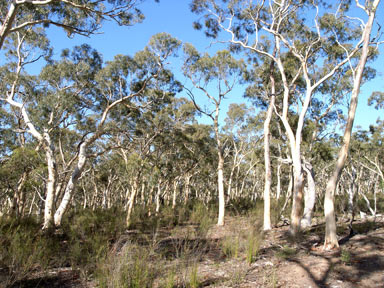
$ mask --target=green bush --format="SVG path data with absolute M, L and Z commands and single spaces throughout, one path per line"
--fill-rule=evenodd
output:
M 106 257 L 111 245 L 119 236 L 125 228 L 124 215 L 121 211 L 113 209 L 109 210 L 96 210 L 94 211 L 87 209 L 72 215 L 63 226 L 63 233 L 68 239 L 67 254 L 66 256 L 71 266 L 79 269 L 86 275 L 93 272 L 96 267 L 97 262 Z
M 221 243 L 221 248 L 222 252 L 225 257 L 230 259 L 233 258 L 238 258 L 239 254 L 240 246 L 240 241 L 239 237 L 229 236 L 228 236 L 224 238 Z
M 247 238 L 246 255 L 246 260 L 248 264 L 252 264 L 256 259 L 256 255 L 257 256 L 261 245 L 262 239 L 262 233 L 257 233 L 256 231 L 252 231 L 248 236 Z
M 108 287 L 124 288 L 122 287 L 137 288 L 152 287 L 158 270 L 159 265 L 160 264 L 150 257 L 154 255 L 152 255 L 149 248 L 142 247 L 127 241 L 120 251 L 112 251 L 105 260 L 99 264 L 99 267 L 95 275 L 100 287 Z
M 215 219 L 212 212 L 204 203 L 200 202 L 196 202 L 191 212 L 190 217 L 190 222 L 197 225 L 198 226 L 197 231 L 197 236 L 201 238 L 205 238 L 209 230 L 212 226 L 214 223 Z
M 0 266 L 5 273 L 2 278 L 2 281 L 5 286 L 11 285 L 16 282 L 23 279 L 34 271 L 46 269 L 50 265 L 58 260 L 56 255 L 59 250 L 59 245 L 56 238 L 41 232 L 41 228 L 38 222 L 33 218 L 26 218 L 18 220 L 9 220 L 2 218 L 0 221 Z

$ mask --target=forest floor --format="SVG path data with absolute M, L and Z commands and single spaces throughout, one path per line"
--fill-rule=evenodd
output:
M 153 251 L 162 255 L 161 263 L 151 265 L 162 266 L 160 271 L 171 276 L 153 279 L 151 286 L 158 287 L 307 287 L 349 288 L 354 287 L 384 287 L 384 219 L 378 219 L 374 222 L 366 220 L 357 220 L 353 225 L 355 233 L 350 237 L 346 222 L 338 222 L 340 249 L 336 251 L 323 251 L 324 223 L 319 223 L 300 235 L 298 241 L 293 241 L 288 232 L 290 226 L 282 224 L 267 233 L 249 233 L 253 229 L 248 218 L 240 217 L 227 217 L 225 227 L 210 226 L 203 238 L 190 232 L 197 227 L 191 225 L 177 226 L 169 229 L 163 228 L 151 240 Z M 16 283 L 11 287 L 71 287 L 78 288 L 99 287 L 92 278 L 83 277 L 81 271 L 68 267 L 52 269 L 41 274 L 37 273 L 21 282 Z M 130 238 L 139 236 L 138 231 L 127 231 L 114 246 L 117 254 L 121 252 L 124 246 L 130 245 Z

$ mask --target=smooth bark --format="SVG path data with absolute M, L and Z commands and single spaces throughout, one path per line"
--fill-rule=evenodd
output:
M 273 114 L 273 111 L 275 103 L 275 81 L 273 76 L 271 75 L 270 79 L 271 81 L 271 94 L 268 108 L 266 118 L 264 122 L 264 155 L 265 173 L 264 196 L 264 217 L 263 228 L 265 231 L 271 229 L 270 204 L 270 199 L 272 180 L 272 171 L 270 155 L 270 125 Z
M 356 112 L 361 83 L 365 66 L 368 58 L 369 50 L 370 35 L 372 30 L 373 23 L 380 0 L 374 0 L 369 10 L 363 7 L 359 7 L 365 10 L 368 15 L 368 20 L 364 28 L 361 40 L 363 45 L 361 52 L 361 54 L 357 68 L 353 72 L 353 88 L 349 106 L 347 123 L 345 129 L 343 139 L 343 144 L 340 150 L 333 173 L 327 184 L 324 201 L 324 210 L 326 225 L 325 234 L 324 249 L 339 248 L 336 231 L 336 224 L 334 208 L 334 194 L 348 155 L 352 130 Z
M 301 222 L 301 226 L 303 229 L 311 226 L 312 224 L 312 216 L 316 198 L 316 188 L 313 168 L 311 164 L 307 162 L 303 164 L 303 166 L 305 173 L 306 171 L 307 179 L 307 186 L 305 190 L 304 209 L 303 216 Z

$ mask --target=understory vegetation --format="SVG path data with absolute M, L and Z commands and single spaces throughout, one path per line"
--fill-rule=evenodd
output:
M 76 212 L 72 212 L 60 228 L 46 232 L 42 232 L 40 221 L 33 216 L 17 220 L 6 217 L 0 218 L 0 278 L 1 287 L 31 287 L 39 279 L 41 287 L 50 287 L 46 282 L 50 275 L 64 269 L 70 270 L 83 283 L 92 283 L 98 287 L 202 287 L 214 283 L 224 283 L 233 287 L 243 282 L 246 273 L 244 269 L 240 269 L 219 279 L 210 280 L 201 278 L 198 268 L 201 262 L 210 257 L 216 265 L 230 261 L 237 261 L 242 267 L 248 267 L 261 258 L 259 253 L 264 244 L 262 204 L 261 200 L 246 209 L 233 205 L 227 216 L 229 220 L 224 233 L 214 234 L 217 207 L 213 206 L 210 210 L 202 202 L 194 201 L 183 207 L 176 208 L 166 207 L 158 214 L 150 218 L 143 212 L 138 211 L 134 214 L 132 227 L 129 231 L 124 227 L 125 215 L 124 210 L 115 209 L 99 210 L 82 209 Z M 275 248 L 274 256 L 278 259 L 287 260 L 297 254 L 296 248 L 288 245 Z M 365 233 L 377 226 L 372 220 L 355 227 L 355 233 Z M 288 210 L 280 215 L 273 215 L 273 226 L 286 225 L 278 217 L 287 217 Z M 341 250 L 340 259 L 344 264 L 350 261 L 350 253 L 346 250 Z M 343 235 L 349 231 L 346 223 L 340 227 L 339 233 Z M 324 226 L 319 226 L 310 233 L 323 233 Z M 274 275 L 269 275 L 265 283 L 274 282 Z M 272 211 L 280 211 L 281 205 L 273 207 Z M 321 217 L 322 211 L 316 211 L 316 219 Z M 383 205 L 384 199 L 380 198 L 378 202 Z
M 0 1 L 0 286 L 9 287 L 68 287 L 201 287 L 222 284 L 234 288 L 246 282 L 253 287 L 275 287 L 286 284 L 284 277 L 292 269 L 307 276 L 306 286 L 335 287 L 327 282 L 328 274 L 335 281 L 341 281 L 341 274 L 371 272 L 373 280 L 365 285 L 370 288 L 383 261 L 371 252 L 382 247 L 381 227 L 384 210 L 384 120 L 380 117 L 372 121 L 358 115 L 357 104 L 380 111 L 384 108 L 383 86 L 371 84 L 383 77 L 380 65 L 382 8 L 379 0 L 353 1 L 259 0 L 188 0 L 192 27 L 206 36 L 209 49 L 201 50 L 203 40 L 193 35 L 194 44 L 184 40 L 194 33 L 145 35 L 149 41 L 138 48 L 128 29 L 106 48 L 118 48 L 116 55 L 101 54 L 101 47 L 92 47 L 87 38 L 99 33 L 106 21 L 138 30 L 146 15 L 140 10 L 145 0 L 30 0 Z M 52 36 L 53 26 L 70 38 L 84 39 L 85 43 L 67 47 L 59 47 Z M 143 7 L 170 5 L 171 1 L 149 1 Z M 155 14 L 168 22 L 176 18 Z M 364 125 L 353 127 L 357 118 Z M 360 239 L 360 250 L 352 247 Z M 313 267 L 308 264 L 320 254 Z
M 95 210 L 85 209 L 71 214 L 59 229 L 48 232 L 41 232 L 39 221 L 33 217 L 17 220 L 4 217 L 0 218 L 1 247 L 0 256 L 1 282 L 4 287 L 28 287 L 28 280 L 38 277 L 43 279 L 58 268 L 69 268 L 79 272 L 82 281 L 94 281 L 98 287 L 151 287 L 155 284 L 159 287 L 201 287 L 196 265 L 204 258 L 206 253 L 213 253 L 218 260 L 225 259 L 238 258 L 250 264 L 256 256 L 262 240 L 260 209 L 253 208 L 248 211 L 243 211 L 244 215 L 232 214 L 234 218 L 248 216 L 249 222 L 243 223 L 234 234 L 223 239 L 212 237 L 209 233 L 215 222 L 215 209 L 208 210 L 203 203 L 195 202 L 189 205 L 190 209 L 184 208 L 174 209 L 166 207 L 157 215 L 148 220 L 146 215 L 138 211 L 134 214 L 132 227 L 129 231 L 124 227 L 125 212 L 119 209 Z M 236 244 L 227 242 L 236 239 Z

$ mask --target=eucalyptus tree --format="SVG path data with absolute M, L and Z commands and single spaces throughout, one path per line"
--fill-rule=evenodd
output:
M 217 148 L 218 162 L 217 172 L 219 203 L 219 207 L 218 226 L 224 225 L 225 205 L 224 176 L 224 144 L 221 140 L 219 122 L 220 110 L 223 98 L 230 94 L 236 84 L 238 84 L 244 71 L 244 65 L 243 61 L 234 59 L 228 51 L 219 51 L 212 57 L 207 54 L 202 55 L 190 44 L 185 44 L 184 49 L 185 59 L 183 67 L 183 73 L 192 83 L 193 87 L 199 90 L 208 100 L 212 107 L 210 111 L 202 107 L 200 103 L 199 105 L 191 91 L 190 95 L 198 111 L 211 119 L 213 124 Z M 216 90 L 210 93 L 210 84 Z
M 97 87 L 93 87 L 97 92 L 97 98 L 93 101 L 96 105 L 96 115 L 90 115 L 89 119 L 94 121 L 94 128 L 84 134 L 78 148 L 78 154 L 77 163 L 74 168 L 71 177 L 66 185 L 64 196 L 55 214 L 55 225 L 60 225 L 62 217 L 65 212 L 72 197 L 76 183 L 82 172 L 86 161 L 88 157 L 87 149 L 107 131 L 109 123 L 108 119 L 109 115 L 118 105 L 124 105 L 132 110 L 147 106 L 155 102 L 160 100 L 179 89 L 179 85 L 175 82 L 171 71 L 165 68 L 165 62 L 169 57 L 173 56 L 180 45 L 180 41 L 172 37 L 166 33 L 160 33 L 153 36 L 144 50 L 136 53 L 134 57 L 118 55 L 97 73 L 96 78 Z
M 370 45 L 372 41 L 371 34 L 373 27 L 376 14 L 380 0 L 365 2 L 365 5 L 361 5 L 358 0 L 356 0 L 356 5 L 365 12 L 368 18 L 365 23 L 362 19 L 362 24 L 361 38 L 358 44 L 362 46 L 361 55 L 359 56 L 359 60 L 356 66 L 351 68 L 353 80 L 353 88 L 351 94 L 350 103 L 348 111 L 348 117 L 343 137 L 343 144 L 339 152 L 335 167 L 327 185 L 324 201 L 324 212 L 326 220 L 326 226 L 324 247 L 327 249 L 331 249 L 339 246 L 336 233 L 336 223 L 334 211 L 334 191 L 335 191 L 343 168 L 347 159 L 353 125 L 357 107 L 361 84 L 366 64 L 370 51 Z M 351 60 L 352 55 L 348 52 L 348 60 Z M 345 46 L 342 47 L 346 49 Z
M 48 170 L 47 192 L 45 202 L 45 213 L 44 228 L 49 228 L 53 223 L 53 212 L 55 225 L 59 225 L 71 199 L 76 185 L 83 171 L 87 160 L 93 153 L 91 146 L 98 140 L 107 135 L 109 130 L 116 124 L 108 117 L 118 106 L 125 105 L 129 111 L 133 111 L 160 99 L 173 84 L 170 71 L 166 70 L 163 64 L 166 59 L 171 56 L 180 44 L 177 40 L 164 33 L 153 36 L 145 49 L 137 53 L 134 57 L 119 55 L 112 61 L 108 62 L 104 65 L 100 54 L 86 45 L 75 47 L 73 51 L 64 50 L 61 59 L 56 61 L 51 60 L 43 69 L 37 83 L 31 81 L 27 83 L 19 81 L 23 71 L 23 58 L 19 44 L 18 62 L 14 80 L 7 97 L 2 99 L 14 109 L 18 109 L 22 113 L 25 130 L 35 138 L 45 150 Z M 60 131 L 74 131 L 76 141 L 69 159 L 64 159 L 64 153 L 60 153 L 65 164 L 62 172 L 66 174 L 66 183 L 57 184 L 57 149 L 62 152 L 59 140 Z M 55 213 L 54 203 L 60 201 L 54 197 L 63 186 L 63 195 Z
M 248 82 L 250 82 L 250 86 L 248 86 L 245 93 L 245 97 L 250 98 L 256 106 L 257 105 L 261 110 L 267 109 L 263 126 L 264 132 L 264 167 L 265 165 L 264 193 L 263 197 L 264 201 L 264 215 L 263 230 L 271 230 L 270 205 L 270 199 L 272 180 L 272 171 L 270 147 L 271 145 L 271 130 L 270 126 L 273 116 L 275 107 L 276 97 L 277 89 L 276 78 L 278 78 L 274 66 L 274 62 L 269 59 L 262 56 L 260 58 L 262 59 L 255 59 L 255 53 L 248 51 L 248 57 L 252 62 L 253 66 L 249 75 Z M 276 55 L 276 46 L 272 53 Z
M 199 1 L 192 1 L 192 11 L 203 15 L 205 22 L 206 34 L 211 37 L 218 38 L 223 41 L 223 31 L 229 35 L 227 42 L 236 47 L 252 51 L 268 58 L 275 63 L 282 85 L 282 109 L 276 113 L 283 125 L 289 141 L 291 157 L 294 170 L 294 180 L 293 203 L 291 217 L 291 232 L 295 235 L 300 229 L 300 222 L 302 207 L 304 176 L 301 158 L 302 152 L 302 133 L 307 112 L 315 91 L 330 78 L 359 51 L 361 42 L 355 40 L 360 37 L 344 18 L 345 7 L 341 5 L 335 9 L 333 14 L 325 10 L 329 6 L 321 7 L 317 2 L 299 1 L 251 1 L 247 0 L 237 1 L 215 1 L 211 0 Z M 289 120 L 289 112 L 291 108 L 291 103 L 295 103 L 298 108 L 298 120 L 293 127 Z M 300 89 L 297 85 L 298 81 L 302 81 L 304 89 Z M 313 15 L 310 25 L 306 15 Z M 263 39 L 270 41 L 274 45 L 266 45 Z M 201 23 L 195 23 L 196 28 L 202 28 Z M 292 55 L 284 60 L 285 54 Z
M 32 26 L 38 26 L 45 29 L 51 25 L 61 28 L 71 37 L 76 34 L 88 36 L 97 32 L 102 26 L 103 22 L 112 20 L 119 25 L 132 25 L 143 20 L 144 16 L 137 7 L 144 0 L 128 0 L 122 1 L 118 0 L 100 1 L 40 0 L 18 0 L 10 1 L 2 0 L 0 3 L 1 18 L 0 27 L 0 48 L 1 50 L 8 35 Z
M 232 189 L 236 170 L 239 175 L 240 166 L 244 161 L 247 142 L 245 137 L 248 135 L 243 135 L 242 130 L 244 124 L 247 116 L 248 110 L 245 104 L 232 103 L 229 107 L 225 120 L 224 133 L 229 139 L 228 141 L 230 142 L 227 146 L 227 150 L 230 149 L 229 153 L 227 153 L 231 155 L 231 164 L 229 164 L 230 172 L 228 178 L 227 196 L 228 198 L 227 200 L 235 198 L 234 197 Z
M 346 173 L 341 177 L 339 187 L 343 184 L 348 195 L 348 212 L 350 219 L 350 225 L 351 233 L 353 233 L 352 225 L 357 207 L 363 213 L 369 212 L 374 217 L 376 216 L 378 199 L 377 195 L 383 191 L 384 176 L 383 171 L 383 152 L 382 143 L 384 136 L 383 121 L 378 120 L 376 125 L 370 125 L 369 130 L 359 130 L 353 133 L 350 145 L 349 160 L 345 165 Z M 358 200 L 357 203 L 364 203 L 367 209 L 363 209 L 355 204 L 355 200 Z M 373 199 L 373 208 L 372 206 L 369 198 Z
M 137 121 L 133 138 L 134 150 L 138 163 L 134 164 L 136 175 L 140 174 L 142 183 L 146 182 L 150 183 L 149 177 L 156 176 L 157 182 L 150 185 L 157 185 L 156 204 L 159 205 L 164 195 L 170 198 L 170 195 L 165 195 L 172 185 L 174 188 L 172 201 L 174 206 L 176 205 L 176 188 L 182 176 L 195 166 L 195 161 L 191 155 L 190 150 L 186 148 L 189 143 L 186 133 L 188 122 L 193 119 L 194 111 L 194 106 L 187 100 L 183 98 L 174 98 L 175 94 L 169 95 L 164 102 L 151 105 L 147 112 L 142 114 Z M 127 226 L 130 226 L 130 217 L 137 192 L 136 191 L 140 183 L 136 183 L 132 189 L 131 195 L 127 212 Z M 168 189 L 163 190 L 162 185 Z M 146 171 L 143 171 L 144 167 Z
M 225 121 L 225 125 L 223 128 L 223 133 L 227 139 L 226 152 L 228 160 L 227 166 L 228 170 L 227 201 L 250 197 L 249 188 L 246 184 L 251 182 L 250 177 L 258 160 L 258 158 L 255 152 L 257 148 L 258 143 L 262 138 L 260 130 L 261 130 L 260 121 L 258 121 L 258 116 L 254 115 L 254 109 L 247 107 L 243 102 L 242 104 L 232 103 L 229 107 Z M 245 189 L 249 193 L 243 193 Z

